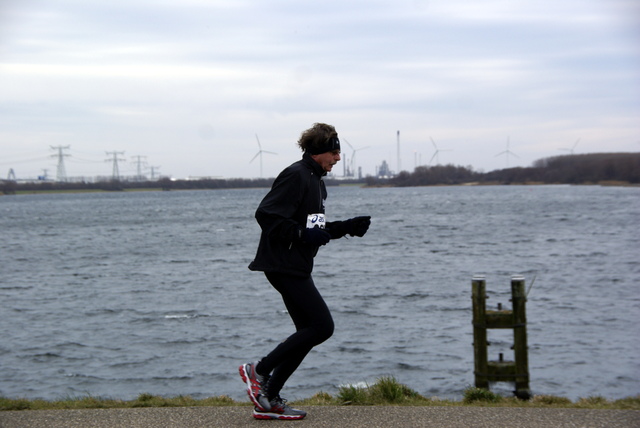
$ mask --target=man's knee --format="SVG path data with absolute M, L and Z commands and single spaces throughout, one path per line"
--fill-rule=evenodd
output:
M 319 344 L 329 339 L 333 335 L 334 331 L 334 325 L 333 320 L 328 320 L 318 326 L 315 330 L 315 334 L 318 345 Z

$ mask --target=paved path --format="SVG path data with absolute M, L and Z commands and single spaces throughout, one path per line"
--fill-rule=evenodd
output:
M 152 428 L 257 427 L 294 426 L 300 428 L 340 428 L 347 427 L 386 428 L 405 427 L 470 428 L 550 428 L 577 427 L 640 428 L 640 411 L 575 409 L 499 408 L 477 407 L 445 407 L 343 406 L 304 406 L 309 415 L 302 421 L 260 421 L 252 418 L 250 407 L 235 406 L 229 407 L 142 408 L 126 409 L 48 410 L 44 411 L 0 411 L 0 428 Z

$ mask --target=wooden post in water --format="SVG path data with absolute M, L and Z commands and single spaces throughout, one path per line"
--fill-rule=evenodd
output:
M 476 387 L 481 388 L 489 389 L 489 382 L 487 377 L 480 375 L 487 373 L 488 369 L 487 367 L 488 361 L 486 319 L 486 281 L 484 276 L 480 275 L 475 275 L 472 279 L 473 322 L 474 352 L 475 383 Z
M 513 316 L 514 344 L 515 373 L 514 377 L 515 387 L 515 394 L 518 398 L 525 399 L 530 399 L 529 381 L 528 358 L 527 332 L 526 327 L 527 322 L 526 317 L 526 305 L 525 278 L 522 276 L 512 276 L 511 281 Z
M 525 279 L 521 276 L 512 276 L 511 282 L 512 302 L 512 310 L 486 310 L 486 282 L 484 276 L 475 275 L 472 279 L 472 292 L 473 312 L 475 385 L 479 388 L 489 389 L 489 382 L 514 382 L 516 388 L 514 392 L 517 397 L 523 399 L 530 399 L 525 304 L 526 300 L 525 287 Z M 498 361 L 488 361 L 488 352 L 487 329 L 509 329 L 513 329 L 514 339 L 514 361 L 504 361 L 501 353 Z

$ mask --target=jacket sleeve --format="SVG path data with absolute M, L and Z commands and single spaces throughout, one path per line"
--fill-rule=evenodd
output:
M 282 172 L 276 179 L 270 191 L 264 198 L 260 204 L 256 212 L 255 217 L 264 233 L 270 238 L 277 238 L 289 242 L 301 240 L 303 225 L 295 218 L 301 204 L 304 190 L 302 180 L 299 173 L 294 170 L 288 169 Z

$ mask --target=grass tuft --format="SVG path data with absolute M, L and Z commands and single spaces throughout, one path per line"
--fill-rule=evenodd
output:
M 486 389 L 473 387 L 468 387 L 464 392 L 463 402 L 466 404 L 470 404 L 479 402 L 484 403 L 498 403 L 502 401 L 503 397 Z
M 549 406 L 553 406 L 560 407 L 568 405 L 572 403 L 568 398 L 549 395 L 538 395 L 540 396 L 535 396 L 531 398 L 531 403 Z
M 581 398 L 576 402 L 576 407 L 593 408 L 599 409 L 600 408 L 607 408 L 609 405 L 609 401 L 605 398 L 601 396 L 589 396 L 591 397 Z
M 407 404 L 418 405 L 430 401 L 405 385 L 401 384 L 393 377 L 381 377 L 372 385 L 359 386 L 353 385 L 348 385 L 340 387 L 338 393 L 338 403 L 345 405 L 372 405 Z
M 28 400 L 24 399 L 12 399 L 0 397 L 0 410 L 28 410 L 32 409 L 32 402 Z
M 640 395 L 637 396 L 624 398 L 613 401 L 614 406 L 618 409 L 633 410 L 640 410 Z
M 364 405 L 373 404 L 368 401 L 369 400 L 369 396 L 366 390 L 367 387 L 363 387 L 352 385 L 346 385 L 339 388 L 337 397 L 341 404 L 346 405 Z

